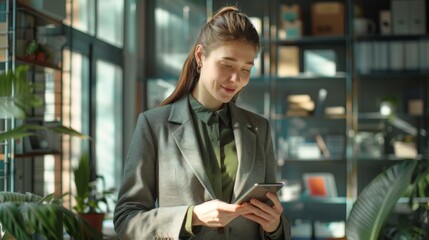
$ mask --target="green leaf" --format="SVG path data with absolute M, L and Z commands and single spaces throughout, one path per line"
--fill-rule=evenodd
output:
M 77 137 L 84 139 L 89 139 L 89 136 L 84 134 L 82 134 L 74 129 L 69 127 L 63 126 L 53 126 L 55 127 L 50 127 L 49 129 L 54 132 L 61 134 L 64 134 L 72 136 Z
M 44 236 L 48 239 L 62 239 L 62 226 L 61 219 L 59 216 L 58 206 L 55 204 L 49 204 L 27 203 L 23 203 L 20 208 L 27 225 L 33 229 L 39 234 Z
M 43 197 L 30 193 L 0 192 L 0 222 L 5 232 L 5 236 L 11 236 L 17 239 L 33 239 L 33 235 L 37 235 L 44 239 L 63 239 L 63 230 L 66 230 L 73 239 L 84 239 L 84 233 L 90 235 L 92 239 L 102 239 L 102 235 L 98 232 L 78 215 L 67 209 L 61 205 L 61 201 L 52 194 L 47 195 Z
M 26 227 L 24 219 L 20 212 L 19 208 L 14 203 L 10 202 L 7 202 L 0 204 L 0 222 L 2 226 L 3 231 L 5 231 L 16 238 L 17 239 L 31 239 L 31 234 Z
M 85 200 L 89 197 L 90 187 L 90 173 L 89 158 L 87 153 L 82 153 L 79 163 L 77 167 L 73 169 L 74 174 L 74 178 L 76 190 L 77 193 L 75 197 L 77 202 L 77 206 L 76 210 L 79 212 L 83 212 L 85 209 L 84 204 Z
M 4 111 L 1 113 L 9 116 L 7 117 L 24 118 L 25 116 L 25 112 L 32 107 L 41 107 L 43 102 L 42 97 L 34 93 L 38 85 L 32 83 L 26 79 L 27 73 L 30 66 L 23 65 L 16 67 L 15 71 L 11 70 L 5 71 L 0 74 L 0 108 Z
M 64 227 L 67 233 L 74 239 L 84 239 L 84 236 L 82 226 L 87 230 L 88 226 L 84 225 L 84 223 L 80 217 L 79 215 L 75 215 L 74 213 L 69 210 L 65 208 L 60 209 L 64 217 L 63 220 Z
M 411 178 L 414 170 L 417 164 L 417 160 L 406 160 L 387 169 L 381 173 L 366 186 L 357 199 L 351 211 L 346 223 L 346 234 L 348 239 L 359 240 L 374 240 L 379 239 L 380 232 L 384 224 L 392 209 L 411 183 Z
M 13 129 L 9 131 L 3 132 L 0 133 L 0 142 L 7 141 L 5 140 L 12 139 L 17 139 L 33 135 L 35 130 L 48 130 L 54 132 L 58 134 L 62 134 L 69 135 L 74 137 L 78 137 L 82 139 L 90 139 L 88 135 L 82 134 L 72 128 L 63 126 L 49 126 L 49 127 L 41 125 L 31 124 L 23 124 L 23 125 L 16 127 Z

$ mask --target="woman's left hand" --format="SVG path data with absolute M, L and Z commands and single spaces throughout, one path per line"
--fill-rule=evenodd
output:
M 243 214 L 243 218 L 244 217 L 260 224 L 263 230 L 270 233 L 275 231 L 279 227 L 281 220 L 280 216 L 283 212 L 283 208 L 277 195 L 269 192 L 267 196 L 273 204 L 272 206 L 266 204 L 256 199 L 252 199 L 248 202 L 241 204 L 251 213 Z

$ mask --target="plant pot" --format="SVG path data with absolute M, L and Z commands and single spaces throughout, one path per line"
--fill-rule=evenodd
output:
M 80 213 L 79 215 L 87 221 L 89 225 L 95 229 L 95 230 L 101 234 L 102 234 L 102 230 L 103 222 L 105 215 L 104 213 L 86 213 L 84 214 Z M 88 239 L 90 238 L 85 238 Z

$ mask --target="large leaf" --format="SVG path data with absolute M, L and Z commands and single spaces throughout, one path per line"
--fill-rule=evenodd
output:
M 38 86 L 29 81 L 27 81 L 26 77 L 29 67 L 25 65 L 22 65 L 17 67 L 14 71 L 10 70 L 0 73 L 0 109 L 2 109 L 2 117 L 6 117 L 25 118 L 25 112 L 32 107 L 40 107 L 43 103 L 42 97 L 34 93 Z
M 77 196 L 79 199 L 79 197 L 83 199 L 89 196 L 90 186 L 89 184 L 90 182 L 91 173 L 89 168 L 89 158 L 87 153 L 82 153 L 79 163 L 77 167 L 73 169 L 75 185 L 76 187 Z
M 23 217 L 19 209 L 16 204 L 10 202 L 0 203 L 0 222 L 2 226 L 2 230 L 7 232 L 12 235 L 17 239 L 31 239 L 31 234 L 26 225 Z
M 49 127 L 48 129 L 56 133 L 60 134 L 69 135 L 74 137 L 78 137 L 84 139 L 89 139 L 89 136 L 81 133 L 72 128 L 64 126 L 52 126 L 54 127 Z
M 59 216 L 58 205 L 54 204 L 43 204 L 33 203 L 28 202 L 20 205 L 20 209 L 25 221 L 27 226 L 31 227 L 36 232 L 41 235 L 46 237 L 46 239 L 62 239 L 62 226 L 61 217 Z
M 39 125 L 29 124 L 23 124 L 23 125 L 16 127 L 13 129 L 9 131 L 3 132 L 0 133 L 0 142 L 2 142 L 9 139 L 16 139 L 24 137 L 33 135 L 35 130 L 39 130 L 43 129 L 43 126 Z
M 366 186 L 357 199 L 351 211 L 346 224 L 346 231 L 347 239 L 352 240 L 374 240 L 379 239 L 379 235 L 382 228 L 385 223 L 387 218 L 399 199 L 405 192 L 410 185 L 412 175 L 417 164 L 417 160 L 406 160 L 387 169 L 381 173 Z
M 44 199 L 41 196 L 31 193 L 28 192 L 24 194 L 15 192 L 0 192 L 0 204 L 9 202 L 19 204 L 25 202 L 38 202 L 42 200 Z
M 46 130 L 51 131 L 58 134 L 69 135 L 74 137 L 78 137 L 84 139 L 89 139 L 89 136 L 84 134 L 79 133 L 79 132 L 72 128 L 64 126 L 47 126 L 32 124 L 23 124 L 9 131 L 4 132 L 0 132 L 0 142 L 7 141 L 5 140 L 12 139 L 18 139 L 24 137 L 33 135 L 35 130 Z
M 12 192 L 0 192 L 0 222 L 5 232 L 5 236 L 9 235 L 19 239 L 32 239 L 32 236 L 36 234 L 43 237 L 43 239 L 63 239 L 63 229 L 74 239 L 84 239 L 84 233 L 88 233 L 94 239 L 102 239 L 102 235 L 98 232 L 83 219 L 78 215 L 63 207 L 60 200 L 56 198 L 51 194 L 43 197 L 30 193 L 23 194 Z

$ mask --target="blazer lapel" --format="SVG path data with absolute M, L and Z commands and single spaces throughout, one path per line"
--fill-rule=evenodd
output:
M 236 106 L 233 103 L 229 104 L 232 123 L 233 131 L 237 149 L 238 165 L 238 169 L 234 186 L 234 190 L 232 200 L 233 203 L 237 197 L 241 195 L 243 189 L 247 189 L 246 185 L 249 186 L 254 184 L 248 180 L 253 170 L 255 159 L 256 134 L 252 131 L 253 127 L 247 120 L 243 118 Z
M 209 194 L 212 199 L 216 199 L 215 194 L 207 175 L 205 171 L 197 137 L 191 115 L 188 102 L 188 98 L 184 97 L 173 103 L 172 108 L 169 119 L 169 121 L 181 124 L 181 125 L 172 131 L 172 135 L 176 143 L 184 158 L 205 189 L 207 190 Z

